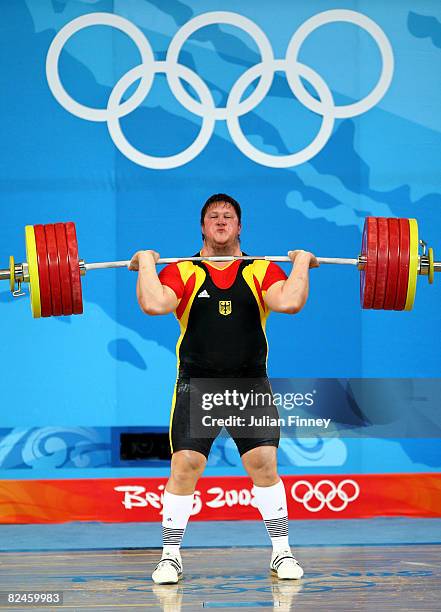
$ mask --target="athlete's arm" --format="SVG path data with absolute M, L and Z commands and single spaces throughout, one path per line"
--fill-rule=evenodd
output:
M 176 308 L 178 304 L 178 299 L 174 291 L 167 286 L 161 284 L 156 269 L 156 263 L 159 258 L 159 254 L 154 251 L 149 250 L 145 251 L 139 251 L 133 256 L 129 266 L 129 270 L 138 270 L 137 290 L 137 297 L 140 308 L 145 314 L 154 315 L 167 314 L 173 312 Z
M 293 263 L 293 267 L 289 276 L 286 280 L 281 280 L 274 283 L 269 287 L 264 296 L 264 300 L 270 310 L 283 313 L 292 314 L 298 313 L 303 307 L 307 300 L 309 292 L 309 268 L 316 267 L 319 265 L 316 258 L 312 253 L 300 250 L 290 251 L 288 254 Z

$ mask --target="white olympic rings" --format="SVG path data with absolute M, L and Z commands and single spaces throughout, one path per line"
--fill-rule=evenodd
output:
M 130 160 L 146 168 L 163 169 L 175 168 L 191 161 L 203 150 L 210 140 L 217 120 L 225 120 L 233 141 L 242 153 L 257 163 L 274 168 L 292 167 L 308 161 L 323 149 L 331 136 L 335 119 L 353 117 L 366 112 L 379 102 L 390 86 L 394 69 L 394 59 L 390 42 L 379 26 L 367 16 L 352 10 L 339 9 L 322 12 L 306 20 L 293 35 L 288 45 L 286 59 L 274 59 L 272 47 L 264 32 L 251 20 L 237 13 L 222 11 L 207 12 L 191 19 L 178 30 L 170 44 L 165 61 L 156 61 L 150 44 L 142 32 L 132 23 L 123 17 L 109 13 L 91 13 L 77 18 L 65 25 L 52 40 L 46 59 L 46 72 L 48 84 L 55 98 L 68 111 L 76 116 L 90 121 L 107 122 L 109 133 L 116 147 Z M 329 87 L 316 71 L 298 61 L 300 49 L 307 36 L 320 26 L 339 21 L 351 23 L 363 28 L 377 42 L 382 60 L 382 69 L 378 82 L 369 94 L 359 101 L 345 105 L 336 105 Z M 66 92 L 59 75 L 59 57 L 66 42 L 77 32 L 93 25 L 104 25 L 117 28 L 131 38 L 139 50 L 142 62 L 122 76 L 111 92 L 107 108 L 100 109 L 80 104 Z M 155 73 L 165 73 L 171 91 L 179 102 L 190 112 L 202 118 L 202 126 L 194 142 L 182 152 L 165 158 L 144 154 L 128 142 L 122 131 L 119 120 L 142 104 L 151 89 Z M 257 46 L 261 57 L 261 62 L 245 71 L 234 84 L 228 96 L 226 106 L 217 108 L 209 88 L 196 72 L 179 63 L 179 56 L 185 41 L 200 28 L 219 23 L 235 26 L 249 34 Z M 270 90 L 276 71 L 285 71 L 289 86 L 297 99 L 308 109 L 322 117 L 320 128 L 312 142 L 300 151 L 286 155 L 275 155 L 261 151 L 251 144 L 241 129 L 239 118 L 258 106 Z M 319 99 L 315 99 L 304 87 L 301 79 L 305 79 L 316 89 Z M 136 80 L 140 81 L 134 93 L 122 103 L 122 96 Z M 180 80 L 188 82 L 198 95 L 199 100 L 195 99 L 184 88 Z M 257 78 L 258 83 L 250 95 L 242 101 L 243 94 Z
M 77 18 L 65 25 L 56 35 L 49 48 L 46 60 L 46 73 L 48 84 L 54 96 L 63 107 L 76 116 L 91 121 L 107 121 L 109 116 L 108 110 L 92 108 L 76 102 L 65 90 L 60 79 L 58 69 L 59 56 L 65 44 L 72 35 L 85 28 L 94 25 L 107 25 L 119 29 L 130 37 L 139 49 L 144 69 L 143 77 L 134 95 L 119 108 L 119 117 L 129 113 L 140 105 L 148 93 L 153 82 L 154 74 L 153 67 L 155 62 L 153 52 L 149 43 L 140 30 L 128 20 L 117 15 L 106 13 L 91 13 Z
M 144 154 L 131 145 L 124 136 L 119 121 L 119 103 L 122 96 L 129 86 L 142 76 L 144 66 L 140 65 L 132 69 L 122 77 L 114 88 L 110 96 L 107 109 L 109 112 L 108 127 L 111 138 L 120 151 L 130 160 L 142 166 L 157 169 L 164 169 L 181 166 L 196 157 L 205 147 L 213 133 L 215 121 L 214 116 L 214 102 L 208 88 L 202 79 L 193 71 L 182 65 L 175 65 L 176 75 L 185 80 L 192 86 L 199 96 L 202 104 L 213 110 L 203 117 L 201 129 L 197 138 L 189 147 L 180 153 L 172 156 L 160 157 Z M 153 72 L 167 72 L 169 63 L 159 61 L 154 63 Z
M 330 480 L 325 479 L 318 481 L 314 486 L 308 480 L 299 480 L 294 483 L 291 488 L 291 494 L 294 500 L 302 504 L 309 512 L 318 512 L 326 506 L 330 511 L 339 512 L 345 509 L 349 503 L 355 500 L 359 496 L 360 490 L 358 483 L 351 479 L 344 479 L 337 485 Z M 306 487 L 306 490 L 302 496 L 297 495 L 297 490 L 301 487 Z M 309 504 L 313 497 L 318 500 L 319 504 L 317 506 Z M 353 489 L 352 496 L 345 491 L 345 487 L 349 487 L 349 491 Z M 339 505 L 334 505 L 333 500 L 337 497 L 339 500 Z M 323 493 L 323 489 L 328 491 Z

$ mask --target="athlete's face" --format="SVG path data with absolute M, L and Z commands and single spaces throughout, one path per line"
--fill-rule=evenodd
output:
M 240 223 L 234 208 L 230 203 L 222 202 L 216 202 L 209 206 L 204 218 L 202 229 L 206 242 L 218 245 L 226 245 L 237 241 L 240 233 L 241 227 Z

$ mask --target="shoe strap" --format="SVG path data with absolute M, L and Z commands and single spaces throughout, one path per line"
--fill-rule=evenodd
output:
M 165 557 L 160 560 L 155 569 L 156 569 L 162 564 L 167 562 L 171 564 L 178 573 L 182 573 L 182 567 L 178 561 L 177 559 L 170 557 L 172 558 Z
M 281 557 L 277 556 L 275 558 L 272 563 L 272 565 L 276 570 L 284 560 L 288 559 L 294 561 L 298 566 L 298 563 L 291 553 L 290 555 L 285 555 Z

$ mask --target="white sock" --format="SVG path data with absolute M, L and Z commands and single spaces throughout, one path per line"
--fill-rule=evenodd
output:
M 276 551 L 289 548 L 288 527 L 288 518 L 285 488 L 282 479 L 275 485 L 264 487 L 253 486 L 253 492 L 257 507 L 261 514 L 264 521 L 273 546 L 273 550 Z
M 194 495 L 176 495 L 165 490 L 163 498 L 163 516 L 162 520 L 163 536 L 163 555 L 170 554 L 179 558 L 180 554 L 179 550 L 182 540 L 193 506 Z

